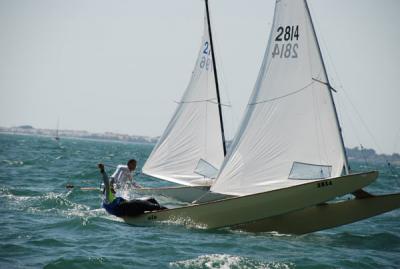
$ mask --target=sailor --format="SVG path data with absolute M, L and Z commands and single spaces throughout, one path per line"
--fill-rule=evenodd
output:
M 104 184 L 105 193 L 105 197 L 103 201 L 103 206 L 107 212 L 111 214 L 119 217 L 132 216 L 136 216 L 145 212 L 146 211 L 154 211 L 168 209 L 162 206 L 153 198 L 146 199 L 144 200 L 140 199 L 126 200 L 121 197 L 116 197 L 114 189 L 107 174 L 106 173 L 104 168 L 104 164 L 99 163 L 98 167 L 100 170 Z
M 139 184 L 134 181 L 132 174 L 135 171 L 137 163 L 135 159 L 130 159 L 127 163 L 127 165 L 118 165 L 114 173 L 112 174 L 111 179 L 111 184 L 114 188 L 119 189 L 129 189 L 130 187 L 137 188 L 142 188 Z

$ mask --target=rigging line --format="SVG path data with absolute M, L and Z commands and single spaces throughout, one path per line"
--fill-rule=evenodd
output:
M 372 135 L 367 127 L 360 114 L 351 100 L 351 99 L 347 93 L 348 92 L 344 89 L 343 84 L 341 80 L 335 65 L 332 57 L 326 44 L 324 36 L 322 33 L 324 31 L 319 31 L 319 36 L 321 37 L 325 50 L 325 51 L 328 56 L 330 64 L 335 74 L 337 80 L 339 84 L 339 88 L 341 88 L 349 102 L 358 115 L 362 122 L 365 126 L 364 126 L 370 134 L 371 137 L 375 140 L 373 136 Z M 375 145 L 379 147 L 378 144 L 374 141 Z M 329 85 L 330 87 L 332 86 L 330 85 Z
M 336 68 L 333 61 L 327 46 L 325 40 L 323 33 L 323 31 L 319 31 L 318 29 L 318 37 L 320 37 L 322 41 L 324 49 L 324 51 L 328 56 L 329 62 L 339 82 L 339 87 L 342 88 L 343 86 L 342 82 L 341 81 Z M 316 14 L 313 9 L 313 8 L 309 6 L 309 9 L 311 9 L 313 14 Z M 315 25 L 314 26 L 315 28 L 319 28 Z M 315 17 L 314 15 L 314 19 L 315 21 Z
M 285 98 L 289 96 L 294 95 L 304 90 L 309 89 L 310 89 L 309 86 L 316 82 L 311 81 L 313 82 L 311 82 L 305 86 L 297 90 L 281 96 L 265 100 L 257 102 L 250 103 L 247 105 L 255 105 L 259 104 L 264 103 L 275 101 L 280 99 Z
M 365 154 L 365 149 L 362 144 L 361 139 L 356 128 L 353 128 L 354 134 L 357 141 L 360 146 L 361 150 L 361 154 L 363 158 L 367 169 L 371 168 L 367 158 Z M 350 126 L 356 126 L 350 114 L 346 109 L 346 107 L 342 99 L 338 98 L 338 102 L 340 103 L 342 108 L 341 115 L 348 119 L 349 123 L 350 121 Z
M 197 199 L 191 202 L 191 204 L 197 204 L 198 201 L 206 196 L 208 196 L 211 192 L 212 191 L 208 191 L 198 197 Z
M 312 78 L 313 80 L 322 84 L 326 85 L 329 89 L 335 91 L 333 92 L 337 92 L 337 90 L 332 87 L 329 83 L 325 82 L 322 81 L 315 78 Z
M 374 143 L 381 152 L 383 152 L 380 147 L 372 133 L 369 129 L 367 125 L 364 121 L 360 114 L 351 100 L 343 86 L 333 61 L 321 31 L 320 35 L 324 44 L 325 48 L 325 50 L 327 53 L 330 61 L 334 71 L 340 84 L 340 86 L 348 100 L 353 107 L 353 108 L 367 131 L 372 139 Z M 393 176 L 393 171 L 390 162 L 386 159 L 387 164 Z M 329 77 L 328 80 L 329 82 Z
M 222 106 L 229 107 L 233 107 L 231 105 L 227 104 L 220 103 L 213 101 L 208 101 L 211 103 L 216 104 Z
M 231 105 L 220 103 L 219 103 L 215 101 L 214 102 L 215 98 L 211 99 L 209 99 L 193 101 L 178 101 L 174 100 L 175 103 L 179 104 L 196 103 L 208 102 L 214 104 L 220 105 L 222 106 L 231 107 Z
M 335 101 L 332 93 L 329 89 L 329 95 L 330 99 L 333 109 L 335 117 L 337 130 L 338 132 L 341 144 L 342 153 L 344 158 L 344 170 L 347 175 L 351 172 L 351 167 L 349 167 L 348 159 L 347 154 L 345 149 L 345 145 L 342 133 L 342 131 L 340 123 L 338 116 L 337 109 L 335 105 Z M 329 84 L 329 77 L 326 69 L 324 60 L 322 54 L 321 48 L 318 39 L 311 14 L 308 4 L 306 0 L 304 0 L 304 4 L 308 15 L 308 19 L 310 20 L 311 27 L 317 48 L 318 54 L 323 68 L 324 74 Z
M 218 64 L 219 68 L 219 80 L 222 85 L 223 85 L 222 90 L 220 88 L 220 92 L 222 92 L 226 95 L 227 102 L 229 105 L 224 104 L 220 104 L 223 106 L 230 107 L 229 111 L 230 123 L 229 130 L 230 128 L 231 135 L 234 134 L 238 126 L 239 118 L 236 108 L 232 105 L 231 97 L 230 96 L 230 92 L 231 92 L 229 84 L 229 80 L 226 80 L 227 75 L 226 77 L 225 69 L 222 67 L 224 66 L 220 61 L 220 57 L 219 57 L 215 59 Z M 214 33 L 213 31 L 214 41 L 214 45 L 216 49 L 216 51 L 224 51 L 220 49 L 218 34 L 214 26 Z M 226 124 L 226 116 L 225 118 L 225 126 Z
M 319 145 L 325 145 L 325 139 L 322 127 L 321 116 L 320 118 L 320 113 L 318 113 L 319 109 L 319 104 L 318 100 L 315 95 L 313 85 L 311 85 L 311 91 L 313 98 L 313 110 L 315 126 L 315 130 L 317 141 L 318 152 L 319 160 L 322 161 L 321 152 L 321 146 Z M 318 82 L 322 83 L 323 82 L 313 77 L 311 53 L 309 44 L 311 43 L 313 38 L 312 33 L 310 38 L 310 30 L 309 32 L 307 27 L 306 29 L 307 51 L 307 56 L 309 63 L 309 73 L 312 80 Z M 323 65 L 316 77 L 319 78 L 321 77 L 321 73 L 323 73 Z M 303 14 L 305 20 L 307 20 L 307 13 L 306 10 Z M 322 147 L 324 150 L 325 156 L 329 156 L 326 152 L 326 148 Z M 320 126 L 319 130 L 318 129 Z
M 206 102 L 210 102 L 216 99 L 217 98 L 213 98 L 211 99 L 198 100 L 190 101 L 177 101 L 175 100 L 174 102 L 179 104 L 184 103 L 195 103 Z
M 227 82 L 226 81 L 226 76 L 225 71 L 222 64 L 221 63 L 220 57 L 219 57 L 215 59 L 218 64 L 219 68 L 218 69 L 219 77 L 219 81 L 222 85 L 223 83 L 222 91 L 226 94 L 226 98 L 228 102 L 229 105 L 232 105 L 231 99 L 229 93 L 229 87 Z M 216 51 L 224 51 L 220 49 L 218 38 L 218 34 L 214 26 L 213 31 L 213 38 L 214 44 Z M 220 91 L 221 93 L 221 88 Z
M 361 114 L 357 109 L 355 105 L 352 101 L 349 95 L 343 86 L 341 86 L 342 92 L 344 92 L 344 94 L 348 101 L 351 105 L 362 124 L 365 129 L 369 135 L 375 145 L 380 152 L 383 153 L 382 149 L 379 145 L 375 137 L 372 132 L 368 127 L 368 126 L 361 115 Z M 393 169 L 389 160 L 387 159 L 389 158 L 385 158 L 385 160 L 387 164 L 389 170 L 393 177 L 395 174 L 393 171 Z
M 312 106 L 314 118 L 314 129 L 313 127 L 317 140 L 317 149 L 318 155 L 320 162 L 322 161 L 321 152 L 320 150 L 323 143 L 320 138 L 320 134 L 318 130 L 321 124 L 319 115 L 320 114 L 316 112 L 319 111 L 318 103 L 314 91 L 313 82 L 310 87 L 311 89 L 312 101 L 313 105 Z M 317 80 L 313 78 L 312 63 L 310 47 L 310 45 L 309 44 L 313 41 L 310 41 L 310 32 L 306 26 L 305 36 L 307 47 L 306 47 L 308 63 L 308 69 L 309 75 L 312 79 L 311 83 L 312 82 L 317 81 Z M 303 18 L 306 22 L 307 20 L 307 14 L 305 10 L 303 13 Z M 319 78 L 321 73 L 321 70 L 317 77 Z M 322 139 L 323 141 L 323 137 L 321 137 Z
M 348 100 L 350 104 L 356 113 L 356 114 L 361 122 L 364 126 L 364 128 L 365 128 L 372 139 L 375 145 L 381 152 L 383 152 L 376 140 L 374 136 L 368 127 L 368 126 L 362 117 L 360 113 L 357 109 L 353 102 L 352 101 L 349 95 L 348 95 L 346 90 L 342 87 L 343 93 L 344 91 L 345 96 Z
M 348 100 L 348 101 L 356 112 L 356 113 L 367 131 L 375 144 L 382 153 L 382 151 L 374 137 L 361 116 L 361 115 L 356 108 L 350 97 L 347 93 L 346 89 L 344 87 L 337 70 L 328 48 L 326 44 L 325 39 L 322 33 L 324 31 L 319 31 L 319 36 L 321 37 L 325 50 L 325 51 L 328 56 L 330 64 L 332 68 L 339 83 L 339 87 L 343 90 L 345 96 Z M 313 8 L 308 7 L 311 9 Z

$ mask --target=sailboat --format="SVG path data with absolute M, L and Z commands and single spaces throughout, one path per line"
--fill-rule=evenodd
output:
M 57 121 L 57 125 L 56 132 L 54 138 L 57 142 L 58 141 L 60 140 L 59 133 L 59 118 Z
M 358 173 L 351 173 L 348 163 L 332 91 L 306 0 L 276 0 L 273 24 L 261 69 L 243 119 L 234 139 L 231 148 L 223 162 L 218 174 L 210 189 L 210 193 L 218 193 L 231 196 L 219 200 L 155 212 L 148 212 L 136 217 L 124 217 L 125 222 L 132 224 L 145 224 L 157 221 L 174 221 L 184 224 L 191 224 L 208 229 L 225 227 L 229 227 L 252 231 L 283 231 L 287 233 L 305 233 L 334 227 L 356 221 L 398 208 L 400 204 L 400 194 L 374 196 L 362 191 L 362 188 L 374 182 L 378 176 L 378 172 L 374 171 Z M 324 203 L 335 198 L 353 192 L 359 199 L 336 203 Z M 307 221 L 295 221 L 306 217 Z M 288 222 L 297 223 L 298 227 Z
M 206 1 L 206 10 L 204 20 L 204 31 L 198 56 L 189 84 L 180 101 L 172 118 L 143 167 L 142 172 L 147 175 L 159 179 L 179 184 L 181 185 L 177 187 L 149 188 L 135 189 L 136 193 L 148 195 L 162 195 L 171 197 L 184 202 L 191 202 L 200 198 L 208 191 L 219 170 L 226 153 L 225 137 L 217 73 L 208 6 Z M 208 195 L 207 199 L 221 198 L 225 195 Z

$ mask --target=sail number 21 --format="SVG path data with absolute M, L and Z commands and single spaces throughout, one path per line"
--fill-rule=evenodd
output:
M 202 54 L 199 65 L 200 65 L 200 68 L 203 69 L 209 70 L 210 65 L 211 61 L 210 55 L 211 53 L 211 46 L 209 46 L 209 42 L 207 41 L 206 41 L 202 50 Z
M 274 48 L 272 52 L 272 57 L 275 58 L 276 56 L 280 58 L 297 58 L 298 56 L 297 51 L 298 47 L 298 43 L 292 41 L 297 41 L 299 38 L 299 25 L 293 26 L 284 26 L 286 27 L 281 26 L 277 28 L 277 34 L 275 38 L 275 44 Z

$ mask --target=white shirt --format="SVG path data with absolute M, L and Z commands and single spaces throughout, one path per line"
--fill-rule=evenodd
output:
M 114 173 L 113 173 L 111 177 L 113 181 L 113 182 L 116 186 L 116 188 L 122 188 L 126 187 L 130 184 L 131 184 L 135 187 L 140 187 L 139 185 L 134 182 L 132 175 L 130 171 L 127 166 L 128 165 L 118 165 Z

